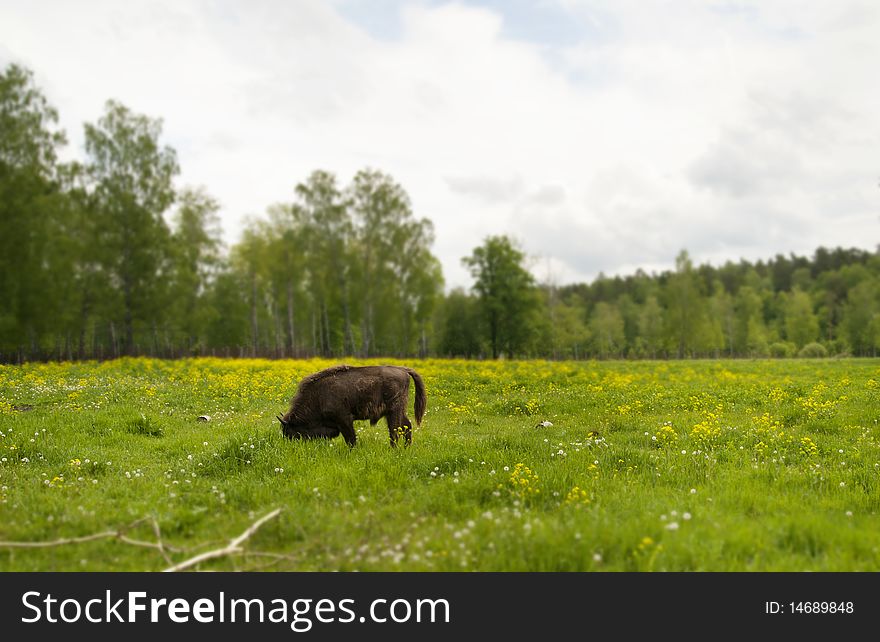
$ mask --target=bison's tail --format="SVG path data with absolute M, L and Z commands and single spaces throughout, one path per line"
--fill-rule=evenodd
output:
M 414 406 L 416 422 L 420 425 L 425 413 L 427 402 L 425 385 L 420 375 L 414 370 L 407 368 L 407 372 L 412 378 L 415 385 L 415 401 Z

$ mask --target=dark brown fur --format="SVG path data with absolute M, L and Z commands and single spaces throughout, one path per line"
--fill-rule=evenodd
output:
M 396 366 L 371 366 L 359 367 L 340 365 L 307 376 L 300 383 L 287 414 L 278 417 L 285 437 L 298 439 L 333 438 L 341 434 L 350 447 L 355 445 L 356 437 L 353 420 L 369 420 L 373 426 L 384 416 L 387 422 L 391 444 L 395 446 L 401 429 L 407 446 L 412 441 L 412 425 L 406 414 L 410 376 L 415 384 L 415 421 L 420 425 L 426 409 L 426 393 L 422 378 L 413 369 Z

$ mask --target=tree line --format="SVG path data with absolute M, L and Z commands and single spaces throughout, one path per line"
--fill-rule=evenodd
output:
M 174 188 L 180 169 L 175 151 L 161 142 L 162 121 L 135 113 L 116 101 L 108 101 L 98 122 L 85 124 L 85 162 L 59 162 L 59 153 L 67 138 L 57 127 L 58 115 L 34 82 L 32 72 L 12 64 L 0 76 L 0 318 L 0 359 L 10 361 L 40 358 L 104 358 L 140 354 L 175 356 L 199 354 L 294 356 L 331 355 L 428 354 L 432 317 L 444 291 L 440 263 L 431 253 L 433 226 L 429 220 L 415 217 L 408 195 L 389 175 L 364 168 L 344 187 L 331 172 L 315 171 L 295 187 L 291 202 L 272 205 L 264 218 L 250 220 L 239 242 L 229 249 L 222 246 L 218 202 L 202 188 Z
M 459 289 L 445 296 L 438 354 L 470 356 L 525 355 L 562 359 L 605 358 L 667 358 L 876 356 L 880 343 L 880 251 L 818 248 L 812 257 L 778 255 L 769 260 L 728 262 L 719 267 L 694 264 L 686 250 L 676 257 L 675 269 L 652 275 L 640 270 L 630 276 L 598 277 L 593 282 L 558 286 L 547 284 L 519 285 L 519 304 L 507 308 L 502 296 L 485 294 L 499 278 L 486 279 L 486 272 L 475 270 L 476 286 L 472 294 Z M 505 238 L 489 239 L 481 248 L 502 245 L 498 257 L 515 250 Z M 494 319 L 501 319 L 496 326 L 502 348 L 494 351 L 490 328 Z M 523 269 L 519 283 L 529 278 Z
M 679 254 L 675 269 L 659 274 L 644 273 L 561 286 L 535 281 L 522 248 L 506 236 L 490 236 L 461 260 L 473 276 L 473 288 L 445 291 L 441 266 L 431 251 L 434 238 L 432 221 L 416 216 L 406 191 L 389 175 L 367 167 L 343 186 L 332 172 L 316 170 L 293 188 L 290 201 L 270 206 L 264 216 L 249 219 L 237 244 L 224 247 L 218 213 L 221 205 L 202 188 L 174 186 L 180 169 L 175 150 L 161 142 L 162 121 L 136 113 L 116 101 L 107 101 L 102 117 L 84 126 L 86 159 L 67 163 L 58 160 L 67 138 L 58 127 L 58 116 L 26 69 L 10 64 L 0 75 L 0 360 L 113 358 L 124 355 L 187 356 L 414 356 L 592 358 L 659 358 L 875 354 L 880 340 L 880 253 L 853 249 L 818 249 L 813 257 L 779 256 L 767 261 L 694 266 L 686 252 Z

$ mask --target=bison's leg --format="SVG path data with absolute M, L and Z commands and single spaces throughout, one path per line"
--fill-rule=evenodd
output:
M 386 414 L 386 421 L 388 426 L 390 443 L 391 447 L 396 447 L 400 432 L 400 416 L 398 413 L 390 412 Z
M 403 411 L 389 412 L 386 416 L 389 431 L 390 443 L 392 447 L 396 447 L 398 438 L 402 434 L 404 437 L 405 445 L 410 445 L 412 438 L 412 424 Z
M 347 444 L 352 448 L 356 443 L 356 434 L 353 423 L 353 419 L 350 417 L 340 421 L 339 425 L 341 433 Z

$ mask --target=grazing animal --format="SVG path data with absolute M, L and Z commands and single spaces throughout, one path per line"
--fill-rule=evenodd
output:
M 391 446 L 396 446 L 399 434 L 402 430 L 407 446 L 412 442 L 412 424 L 406 414 L 410 376 L 415 384 L 415 402 L 414 407 L 416 423 L 420 425 L 426 409 L 426 393 L 423 380 L 417 372 L 409 368 L 396 366 L 369 366 L 359 367 L 340 365 L 307 376 L 300 383 L 287 413 L 278 417 L 284 436 L 293 439 L 332 438 L 341 434 L 350 447 L 355 445 L 356 437 L 353 420 L 369 420 L 373 426 L 384 416 L 388 426 Z

